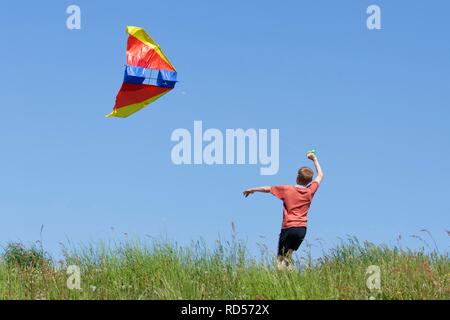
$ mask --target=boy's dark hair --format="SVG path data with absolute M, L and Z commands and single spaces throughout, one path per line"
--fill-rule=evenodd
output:
M 314 175 L 313 170 L 308 167 L 301 167 L 298 171 L 297 180 L 297 184 L 305 186 L 309 184 L 312 180 Z

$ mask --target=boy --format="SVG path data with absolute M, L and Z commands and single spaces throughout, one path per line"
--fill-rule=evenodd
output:
M 277 266 L 280 271 L 287 267 L 292 271 L 292 253 L 298 249 L 306 234 L 307 226 L 307 215 L 312 199 L 320 184 L 323 178 L 323 173 L 317 157 L 313 152 L 308 152 L 307 157 L 314 162 L 317 173 L 317 177 L 313 180 L 313 171 L 307 167 L 302 167 L 298 170 L 296 186 L 277 186 L 252 188 L 248 189 L 243 192 L 244 196 L 247 197 L 255 192 L 271 193 L 278 198 L 283 201 L 284 208 L 282 226 L 281 232 L 279 237 L 277 261 Z

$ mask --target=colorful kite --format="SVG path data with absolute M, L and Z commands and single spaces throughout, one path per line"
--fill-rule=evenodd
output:
M 132 26 L 127 26 L 126 31 L 129 34 L 126 55 L 126 63 L 123 83 L 117 95 L 113 112 L 105 117 L 120 117 L 124 118 L 142 109 L 173 89 L 177 81 L 177 72 L 173 66 L 164 54 L 157 43 L 141 28 Z

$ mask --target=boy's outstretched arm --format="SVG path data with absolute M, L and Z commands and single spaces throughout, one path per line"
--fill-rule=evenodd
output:
M 250 188 L 244 191 L 243 194 L 246 198 L 247 197 L 255 192 L 259 192 L 268 193 L 270 192 L 271 187 L 265 186 L 267 187 L 262 187 Z
M 314 164 L 317 172 L 317 177 L 313 180 L 315 181 L 319 184 L 320 184 L 323 178 L 323 172 L 317 157 L 315 154 L 311 153 L 309 153 L 308 156 L 309 159 L 313 161 Z

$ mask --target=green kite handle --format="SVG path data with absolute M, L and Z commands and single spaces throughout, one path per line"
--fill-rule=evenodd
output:
M 315 155 L 316 155 L 317 150 L 314 148 L 310 150 L 307 152 L 307 154 L 312 153 Z

